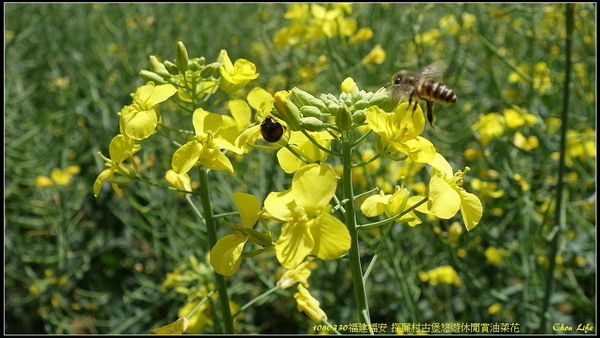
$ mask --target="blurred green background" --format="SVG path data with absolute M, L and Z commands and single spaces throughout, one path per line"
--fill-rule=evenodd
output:
M 430 220 L 415 228 L 396 225 L 368 285 L 373 323 L 442 322 L 520 323 L 521 332 L 552 333 L 553 323 L 596 325 L 596 265 L 595 252 L 596 156 L 595 152 L 596 12 L 595 4 L 576 4 L 573 40 L 573 68 L 568 121 L 567 164 L 563 226 L 556 225 L 554 209 L 558 171 L 559 131 L 565 73 L 565 4 L 355 4 L 343 10 L 344 17 L 356 20 L 356 29 L 371 28 L 374 37 L 353 44 L 348 35 L 308 40 L 275 49 L 274 36 L 292 21 L 284 16 L 290 5 L 281 4 L 5 4 L 5 333 L 143 333 L 176 320 L 180 309 L 190 303 L 189 295 L 211 284 L 204 250 L 206 238 L 186 203 L 173 193 L 140 183 L 129 184 L 122 199 L 106 187 L 97 200 L 92 196 L 92 184 L 104 166 L 97 152 L 106 153 L 111 138 L 118 133 L 118 111 L 131 100 L 129 94 L 143 82 L 136 73 L 149 68 L 148 55 L 174 60 L 176 41 L 183 40 L 191 57 L 204 56 L 212 63 L 224 48 L 233 60 L 243 57 L 255 63 L 261 76 L 251 84 L 273 91 L 297 86 L 315 94 L 332 92 L 337 96 L 342 79 L 352 76 L 361 89 L 374 91 L 388 83 L 391 76 L 400 69 L 417 70 L 441 58 L 450 64 L 442 81 L 457 92 L 459 104 L 451 106 L 436 105 L 436 129 L 427 128 L 425 134 L 456 169 L 472 168 L 465 185 L 484 202 L 484 217 L 475 231 L 454 234 L 449 221 Z M 274 154 L 256 151 L 234 163 L 236 174 L 216 173 L 217 190 L 213 192 L 217 213 L 234 210 L 230 192 L 248 191 L 263 199 L 271 191 L 284 190 L 290 178 L 279 169 Z M 235 326 L 240 333 L 307 333 L 314 324 L 297 310 L 292 291 L 283 290 L 246 310 Z M 309 283 L 332 323 L 345 324 L 356 321 L 348 265 L 343 262 L 320 262 Z M 239 272 L 230 279 L 231 297 L 238 308 L 274 285 L 278 266 L 276 259 L 245 259 Z M 173 150 L 165 140 L 155 138 L 145 141 L 140 159 L 150 180 L 163 184 Z M 487 141 L 475 126 L 482 116 L 497 112 L 509 123 L 508 110 L 534 115 L 535 124 L 504 128 Z M 375 171 L 358 173 L 365 183 L 357 182 L 357 193 L 398 182 L 393 164 L 387 160 Z M 431 285 L 420 280 L 419 273 L 450 264 L 459 274 L 462 285 Z M 79 169 L 65 185 L 43 186 L 35 177 L 77 165 Z M 368 262 L 381 234 L 374 232 L 363 235 L 364 262 Z M 549 256 L 556 257 L 555 282 L 551 295 L 545 292 Z M 210 305 L 195 327 L 202 332 L 215 332 Z M 527 150 L 514 144 L 517 131 L 526 137 L 536 136 L 539 144 Z M 178 290 L 163 282 L 180 265 L 179 278 Z M 550 301 L 546 327 L 539 328 L 544 300 Z M 379 44 L 386 54 L 363 60 Z M 558 234 L 557 249 L 553 250 L 551 235 Z

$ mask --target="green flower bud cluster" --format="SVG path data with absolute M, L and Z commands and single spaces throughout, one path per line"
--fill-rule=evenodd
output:
M 147 81 L 152 81 L 158 84 L 173 83 L 179 84 L 183 82 L 183 75 L 191 77 L 198 77 L 206 79 L 218 76 L 221 64 L 218 62 L 214 62 L 207 65 L 204 57 L 195 58 L 189 59 L 186 47 L 183 42 L 179 41 L 176 48 L 176 54 L 175 63 L 168 60 L 160 62 L 156 56 L 152 55 L 149 57 L 150 61 L 150 70 L 141 70 L 139 74 L 141 78 Z
M 394 104 L 388 94 L 387 90 L 383 88 L 376 92 L 366 92 L 363 90 L 352 93 L 342 93 L 338 98 L 332 94 L 323 94 L 318 98 L 309 93 L 298 88 L 293 88 L 290 95 L 284 100 L 280 97 L 281 102 L 275 105 L 280 113 L 278 117 L 282 118 L 289 125 L 291 130 L 298 130 L 302 128 L 309 131 L 321 131 L 335 122 L 335 126 L 341 130 L 349 130 L 353 127 L 365 123 L 365 109 L 371 106 L 375 105 L 385 110 L 392 110 Z M 332 115 L 335 119 L 329 123 L 323 120 Z
M 339 97 L 329 94 L 321 94 L 321 100 L 328 106 L 324 111 L 336 116 L 336 123 L 340 129 L 345 130 L 349 129 L 348 122 L 348 114 L 350 115 L 351 124 L 358 125 L 365 123 L 365 109 L 371 106 L 378 106 L 387 111 L 393 109 L 393 103 L 386 89 L 383 88 L 374 93 L 362 90 L 351 93 L 341 93 Z

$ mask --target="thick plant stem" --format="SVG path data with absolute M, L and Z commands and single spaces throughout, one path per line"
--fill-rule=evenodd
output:
M 549 263 L 549 267 L 547 271 L 546 280 L 547 280 L 543 302 L 540 315 L 541 315 L 540 331 L 545 332 L 549 315 L 548 310 L 554 285 L 554 273 L 559 240 L 564 229 L 563 204 L 563 190 L 564 186 L 563 179 L 565 171 L 566 136 L 568 127 L 568 116 L 571 80 L 571 72 L 572 62 L 571 58 L 572 50 L 572 35 L 574 24 L 574 12 L 575 4 L 566 4 L 566 34 L 565 57 L 566 61 L 565 66 L 565 78 L 563 92 L 563 104 L 561 116 L 562 123 L 560 137 L 560 153 L 556 194 L 555 219 L 555 230 L 550 244 Z
M 201 200 L 207 231 L 210 246 L 209 251 L 216 244 L 217 240 L 215 221 L 210 198 L 210 190 L 207 169 L 201 166 L 199 173 Z M 224 328 L 223 334 L 233 334 L 233 318 L 231 312 L 225 277 L 214 271 L 215 280 L 219 298 L 219 302 L 221 309 L 222 320 Z
M 349 256 L 351 267 L 355 300 L 358 308 L 358 313 L 360 322 L 370 324 L 368 305 L 365 289 L 359 251 L 358 234 L 355 212 L 356 211 L 355 200 L 353 193 L 352 176 L 351 147 L 351 143 L 346 132 L 342 137 L 343 187 L 344 199 L 347 201 L 345 205 L 346 215 L 346 222 L 351 238 L 351 247 L 349 252 Z

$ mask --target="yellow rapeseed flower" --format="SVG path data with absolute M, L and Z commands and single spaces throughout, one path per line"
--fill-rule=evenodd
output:
M 500 249 L 492 247 L 488 247 L 485 251 L 484 254 L 486 257 L 488 263 L 495 266 L 500 266 L 502 263 L 504 258 L 507 254 L 507 253 L 504 249 Z
M 386 57 L 386 53 L 385 51 L 379 43 L 361 60 L 361 64 L 365 66 L 369 66 L 373 64 L 381 64 L 385 61 Z
M 287 269 L 295 269 L 310 252 L 318 257 L 325 260 L 338 258 L 350 248 L 350 235 L 345 225 L 329 213 L 330 211 L 329 203 L 337 188 L 337 179 L 333 168 L 328 165 L 311 164 L 303 167 L 295 172 L 290 189 L 280 192 L 273 192 L 268 195 L 264 203 L 267 212 L 269 216 L 284 223 L 281 230 L 280 236 L 275 245 L 276 256 L 280 263 Z
M 435 268 L 425 272 L 419 272 L 419 278 L 424 282 L 428 282 L 432 285 L 445 284 L 453 285 L 457 287 L 461 286 L 462 282 L 456 271 L 452 266 L 447 265 Z
M 166 84 L 155 86 L 153 82 L 149 82 L 148 84 L 137 88 L 136 92 L 130 95 L 133 99 L 132 105 L 124 106 L 119 113 L 120 117 L 120 128 L 121 134 L 125 135 L 135 140 L 142 140 L 150 136 L 155 132 L 160 116 L 158 107 L 159 103 L 164 102 L 177 92 L 177 88 L 170 84 Z
M 484 145 L 488 144 L 492 140 L 498 138 L 504 133 L 505 126 L 506 124 L 504 116 L 498 113 L 491 113 L 484 115 L 480 116 L 480 120 L 473 125 L 473 129 L 478 132 L 480 140 Z
M 314 322 L 319 323 L 327 319 L 326 313 L 320 308 L 320 304 L 310 293 L 302 284 L 298 284 L 297 288 L 298 292 L 294 296 L 297 302 L 297 307 L 298 311 L 303 312 Z

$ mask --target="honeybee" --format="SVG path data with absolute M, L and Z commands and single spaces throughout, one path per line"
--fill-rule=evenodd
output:
M 413 114 L 416 109 L 417 104 L 419 100 L 423 100 L 427 102 L 427 119 L 433 128 L 434 115 L 433 114 L 433 102 L 447 103 L 457 103 L 457 97 L 453 90 L 441 83 L 432 80 L 446 70 L 446 62 L 438 61 L 422 69 L 419 74 L 413 74 L 403 70 L 393 76 L 390 90 L 393 99 L 399 99 L 401 95 L 409 95 L 409 107 L 415 98 L 415 104 L 413 108 Z

